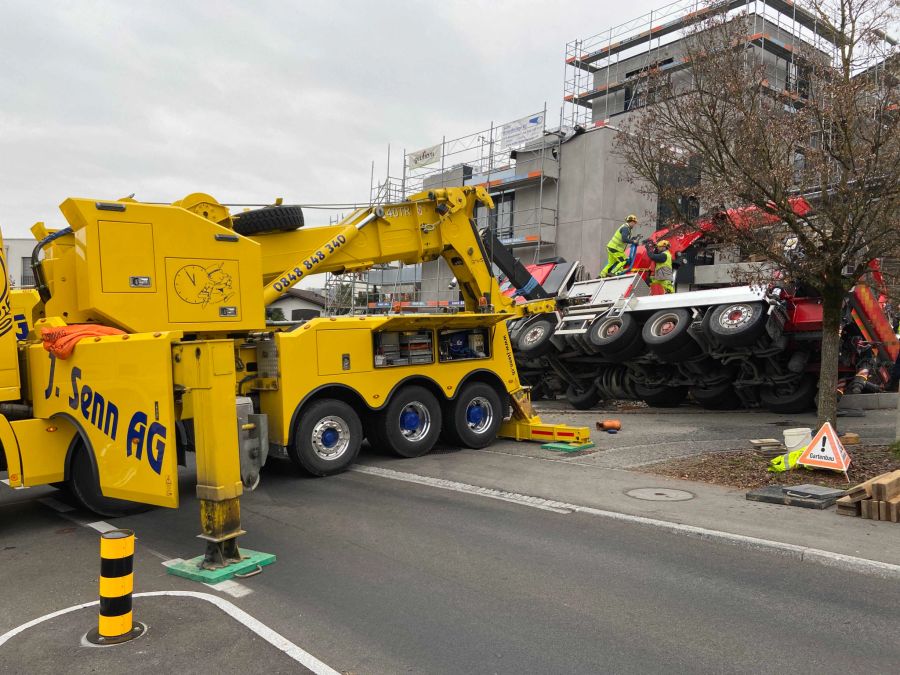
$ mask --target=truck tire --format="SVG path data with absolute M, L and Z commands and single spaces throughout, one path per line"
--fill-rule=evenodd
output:
M 341 472 L 350 466 L 357 457 L 363 436 L 362 424 L 359 416 L 349 404 L 335 399 L 321 399 L 304 408 L 299 415 L 293 441 L 288 447 L 288 455 L 298 467 L 315 476 L 325 476 Z
M 806 412 L 814 408 L 818 385 L 817 377 L 812 376 L 803 376 L 793 389 L 788 391 L 782 390 L 780 391 L 773 387 L 761 387 L 759 392 L 760 402 L 772 412 L 782 414 L 792 414 Z
M 283 232 L 296 230 L 304 225 L 304 218 L 301 206 L 270 206 L 236 214 L 233 217 L 234 231 L 243 236 L 250 236 L 270 232 Z
M 520 329 L 520 333 L 516 344 L 517 350 L 523 358 L 532 359 L 542 356 L 553 350 L 554 346 L 551 340 L 555 327 L 555 321 L 550 318 L 541 316 L 530 321 Z
M 726 382 L 707 388 L 695 386 L 691 388 L 690 392 L 693 399 L 698 405 L 707 410 L 733 410 L 743 408 L 742 403 L 730 382 Z
M 594 385 L 580 394 L 574 385 L 569 385 L 565 393 L 565 397 L 570 405 L 577 410 L 586 410 L 594 408 L 601 398 L 601 394 Z
M 415 385 L 408 385 L 395 392 L 383 412 L 375 414 L 372 425 L 374 438 L 369 439 L 378 446 L 389 449 L 398 456 L 405 458 L 419 457 L 429 452 L 437 441 L 442 427 L 442 413 L 437 398 L 429 391 L 423 387 Z
M 474 382 L 466 385 L 447 406 L 447 418 L 445 422 L 444 437 L 447 442 L 454 445 L 476 449 L 487 447 L 496 439 L 504 414 L 501 398 L 497 391 L 487 383 Z
M 633 316 L 627 313 L 614 317 L 602 317 L 595 320 L 588 329 L 586 337 L 588 343 L 597 349 L 601 355 L 607 358 L 617 360 L 624 360 L 637 355 L 641 350 L 643 346 L 638 325 Z
M 704 319 L 704 328 L 712 338 L 724 346 L 737 347 L 748 346 L 754 344 L 764 334 L 768 317 L 765 303 L 754 302 L 748 303 L 743 302 L 719 305 L 709 311 Z
M 149 505 L 118 499 L 103 496 L 96 471 L 88 450 L 83 441 L 79 439 L 73 451 L 70 468 L 70 476 L 66 486 L 73 497 L 86 509 L 98 515 L 113 518 L 136 514 L 151 509 Z
M 652 352 L 664 360 L 677 354 L 678 361 L 699 354 L 702 350 L 699 344 L 693 338 L 688 331 L 692 320 L 691 313 L 686 309 L 678 308 L 656 311 L 645 323 L 642 330 L 642 338 Z
M 640 399 L 646 402 L 648 406 L 653 407 L 665 408 L 678 407 L 685 399 L 688 392 L 688 388 L 684 386 L 678 386 L 670 387 L 664 386 L 652 387 L 640 384 L 635 384 L 635 391 Z

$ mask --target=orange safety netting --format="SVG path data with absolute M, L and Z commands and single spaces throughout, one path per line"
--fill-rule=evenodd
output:
M 124 331 L 106 326 L 94 324 L 83 324 L 60 327 L 41 328 L 41 335 L 43 346 L 46 350 L 61 359 L 67 359 L 72 353 L 77 343 L 85 338 L 115 335 L 123 335 Z

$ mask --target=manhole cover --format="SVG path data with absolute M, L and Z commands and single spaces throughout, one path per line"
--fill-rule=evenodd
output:
M 694 498 L 693 494 L 687 491 L 675 489 L 661 488 L 649 488 L 639 488 L 628 491 L 624 494 L 637 499 L 652 501 L 686 501 Z

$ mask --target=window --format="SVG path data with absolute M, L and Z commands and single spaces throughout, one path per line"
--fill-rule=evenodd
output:
M 31 256 L 21 258 L 22 260 L 21 287 L 35 287 L 35 281 L 31 265 Z
M 514 192 L 497 195 L 492 195 L 496 207 L 490 211 L 479 203 L 476 207 L 475 216 L 477 225 L 479 230 L 489 227 L 500 240 L 508 239 L 513 236 L 514 222 Z
M 699 164 L 695 157 L 684 164 L 673 164 L 662 166 L 660 173 L 660 185 L 665 190 L 679 193 L 677 209 L 667 200 L 659 199 L 657 207 L 657 228 L 667 227 L 674 220 L 680 220 L 683 216 L 691 219 L 699 217 L 700 206 L 691 188 L 699 184 L 700 178 Z

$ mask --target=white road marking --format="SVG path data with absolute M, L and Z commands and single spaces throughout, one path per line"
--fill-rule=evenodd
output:
M 36 500 L 40 503 L 54 510 L 59 513 L 67 513 L 75 510 L 75 508 L 58 500 L 51 497 L 46 497 Z
M 101 533 L 101 534 L 113 530 L 120 529 L 104 521 L 97 521 L 93 522 L 85 523 L 85 526 L 93 529 Z
M 152 592 L 135 593 L 132 597 L 156 597 L 163 596 L 196 598 L 211 603 L 294 660 L 318 675 L 340 675 L 338 672 L 241 609 L 229 601 L 210 594 L 191 591 L 156 591 Z M 0 636 L 0 646 L 19 634 L 32 627 L 62 615 L 99 604 L 99 601 L 92 601 L 50 613 L 21 625 Z
M 13 488 L 10 485 L 10 480 L 8 479 L 0 479 L 0 483 L 3 483 L 12 489 L 16 490 L 20 490 L 29 489 L 29 486 L 20 486 Z
M 243 597 L 252 593 L 253 590 L 233 580 L 226 580 L 216 584 L 204 583 L 204 585 L 214 590 L 222 592 L 236 598 Z
M 571 513 L 571 508 L 563 503 L 526 495 L 476 486 L 463 483 L 402 472 L 370 466 L 357 465 L 351 467 L 350 471 L 433 487 L 515 503 L 530 507 L 562 514 Z
M 882 562 L 803 546 L 655 519 L 610 511 L 468 484 L 371 466 L 357 465 L 350 467 L 350 471 L 442 489 L 517 503 L 521 505 L 562 514 L 581 513 L 618 521 L 654 527 L 675 533 L 710 541 L 726 543 L 752 549 L 776 552 L 803 562 L 810 562 L 888 579 L 900 579 L 900 565 Z

